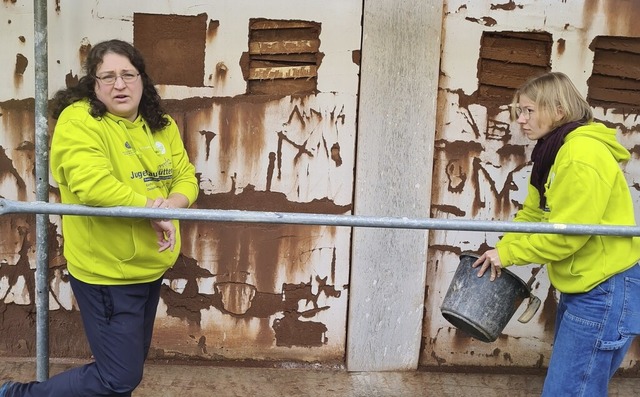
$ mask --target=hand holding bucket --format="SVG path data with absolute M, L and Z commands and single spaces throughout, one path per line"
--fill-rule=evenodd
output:
M 495 272 L 493 282 L 490 273 L 484 272 L 479 278 L 478 271 L 471 266 L 480 257 L 474 253 L 470 252 L 463 252 L 460 256 L 460 262 L 441 306 L 441 310 L 443 317 L 457 328 L 484 342 L 491 342 L 495 341 L 525 298 L 529 298 L 529 304 L 527 309 L 519 318 L 519 322 L 528 322 L 540 307 L 540 300 L 531 293 L 531 286 L 535 276 L 526 283 L 507 269 L 501 269 L 500 277 Z

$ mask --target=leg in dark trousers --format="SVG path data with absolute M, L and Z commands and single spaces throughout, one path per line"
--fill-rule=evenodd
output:
M 149 351 L 160 292 L 161 279 L 150 283 L 118 286 L 93 285 L 82 282 L 70 276 L 72 289 L 80 310 L 87 337 L 95 362 L 63 372 L 43 382 L 17 383 L 11 387 L 7 394 L 8 397 L 81 397 L 100 396 L 129 397 L 142 379 L 144 362 Z

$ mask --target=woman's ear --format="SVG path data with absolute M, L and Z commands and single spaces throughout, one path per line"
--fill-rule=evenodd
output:
M 563 119 L 564 118 L 566 114 L 564 110 L 564 109 L 557 105 L 555 113 L 553 117 L 554 123 L 556 123 Z

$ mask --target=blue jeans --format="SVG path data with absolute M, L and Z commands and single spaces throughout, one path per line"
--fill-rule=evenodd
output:
M 9 388 L 7 397 L 91 397 L 96 396 L 129 397 L 142 379 L 144 362 L 149 351 L 159 298 L 162 279 L 149 283 L 118 286 L 93 285 L 82 282 L 70 276 L 72 289 L 80 310 L 86 334 L 95 362 L 71 369 L 42 382 L 16 383 Z
M 635 336 L 640 334 L 640 265 L 636 264 L 631 268 L 608 279 L 586 293 L 572 294 L 561 293 L 556 320 L 555 337 L 551 358 L 544 384 L 542 396 L 547 397 L 587 396 L 592 397 L 606 397 L 608 393 L 608 385 L 609 381 L 621 364 Z

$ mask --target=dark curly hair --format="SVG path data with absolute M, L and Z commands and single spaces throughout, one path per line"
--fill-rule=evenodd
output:
M 64 108 L 79 100 L 87 98 L 91 106 L 90 113 L 94 118 L 101 118 L 107 111 L 105 104 L 98 100 L 95 93 L 96 73 L 98 67 L 102 62 L 105 55 L 109 53 L 113 53 L 127 57 L 140 74 L 143 84 L 143 91 L 138 110 L 153 132 L 160 130 L 170 124 L 165 112 L 161 104 L 161 99 L 152 81 L 146 73 L 145 64 L 142 54 L 130 43 L 115 39 L 101 42 L 92 47 L 83 66 L 86 75 L 81 77 L 77 85 L 57 91 L 54 95 L 52 103 L 52 117 L 57 119 Z

